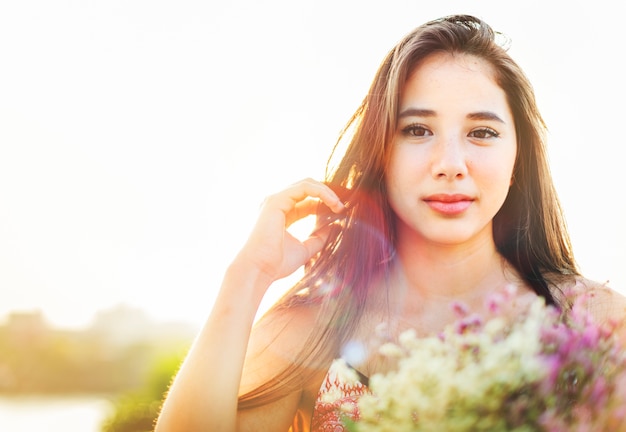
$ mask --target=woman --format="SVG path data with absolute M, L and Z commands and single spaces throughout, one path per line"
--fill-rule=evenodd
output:
M 566 311 L 576 292 L 592 293 L 591 311 L 598 320 L 622 319 L 626 310 L 625 298 L 604 287 L 582 278 L 577 268 L 546 160 L 543 121 L 538 111 L 531 86 L 519 67 L 495 41 L 494 33 L 487 24 L 472 16 L 453 16 L 427 23 L 406 36 L 384 59 L 364 100 L 339 139 L 351 139 L 343 158 L 323 183 L 308 178 L 268 198 L 248 240 L 227 270 L 212 312 L 171 387 L 157 425 L 157 431 L 242 430 L 323 430 L 337 420 L 318 397 L 330 381 L 328 371 L 332 360 L 343 355 L 365 377 L 386 367 L 373 351 L 381 324 L 386 324 L 385 337 L 393 338 L 406 328 L 414 328 L 421 336 L 436 333 L 455 318 L 449 304 L 460 301 L 479 312 L 487 296 L 513 286 L 516 293 L 508 314 L 515 316 L 536 295 Z M 292 273 L 305 264 L 305 276 L 256 325 L 252 324 L 262 297 L 273 282 Z M 311 237 L 299 242 L 285 228 L 309 214 L 317 214 L 317 226 Z M 357 396 L 363 388 L 350 388 L 347 392 Z

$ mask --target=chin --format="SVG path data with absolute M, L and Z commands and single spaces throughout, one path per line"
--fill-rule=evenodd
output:
M 438 231 L 430 231 L 430 235 L 424 236 L 425 240 L 430 243 L 445 246 L 457 246 L 469 243 L 481 237 L 475 233 L 470 233 L 465 230 L 461 230 L 457 231 L 449 229 L 443 229 Z

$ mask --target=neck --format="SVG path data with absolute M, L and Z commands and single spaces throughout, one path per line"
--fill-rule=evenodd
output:
M 510 281 L 510 273 L 503 257 L 498 253 L 492 238 L 488 237 L 468 245 L 436 245 L 411 242 L 399 245 L 396 267 L 396 273 L 403 281 L 408 290 L 424 300 L 469 300 L 473 298 L 481 298 L 486 294 L 502 288 Z

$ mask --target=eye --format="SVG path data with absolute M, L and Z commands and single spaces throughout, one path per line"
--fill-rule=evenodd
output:
M 407 136 L 414 137 L 420 137 L 431 136 L 432 132 L 428 129 L 422 125 L 418 124 L 411 124 L 402 129 L 402 133 Z
M 482 139 L 495 138 L 499 137 L 499 133 L 496 131 L 490 128 L 485 127 L 483 128 L 476 129 L 471 131 L 468 136 L 474 138 Z

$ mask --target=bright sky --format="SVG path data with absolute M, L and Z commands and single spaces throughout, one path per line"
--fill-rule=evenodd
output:
M 622 7 L 608 0 L 567 2 L 567 8 L 558 8 L 545 1 L 504 2 L 499 1 L 258 1 L 210 2 L 199 0 L 23 0 L 0 3 L 0 317 L 12 310 L 42 309 L 49 321 L 60 326 L 86 325 L 98 310 L 124 303 L 142 308 L 156 318 L 202 322 L 212 306 L 224 268 L 246 238 L 263 197 L 303 177 L 321 177 L 326 159 L 337 135 L 362 98 L 382 57 L 403 35 L 422 22 L 454 12 L 479 15 L 512 39 L 511 53 L 529 75 L 550 130 L 550 151 L 554 175 L 567 215 L 578 259 L 586 276 L 605 281 L 626 294 L 626 241 L 623 160 L 626 87 L 624 80 Z

